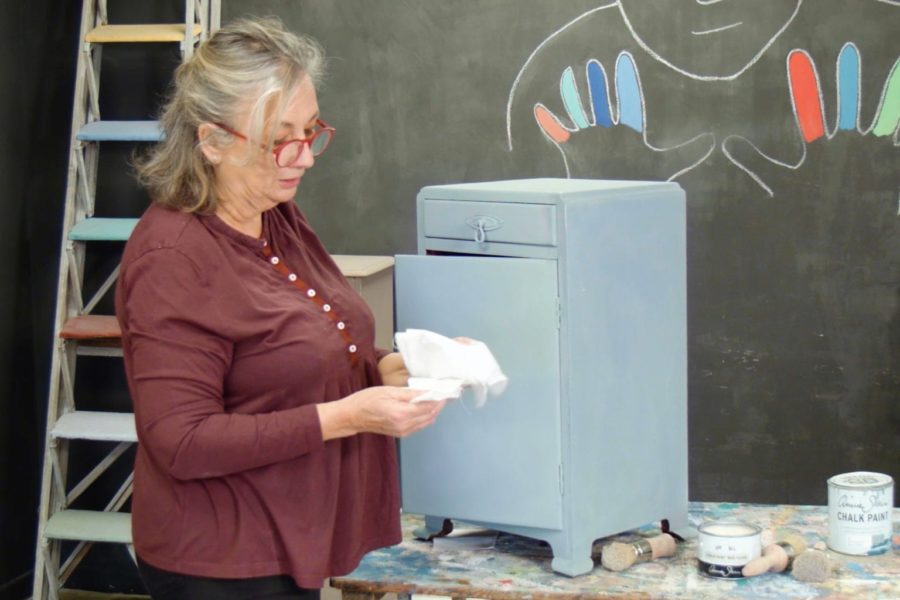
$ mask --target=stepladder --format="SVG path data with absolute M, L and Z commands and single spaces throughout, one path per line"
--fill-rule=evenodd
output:
M 117 256 L 135 225 L 140 212 L 129 213 L 109 194 L 100 193 L 109 170 L 100 166 L 107 158 L 106 148 L 159 142 L 163 134 L 153 117 L 162 90 L 147 94 L 146 103 L 135 116 L 122 119 L 116 104 L 116 89 L 101 92 L 101 76 L 116 81 L 115 69 L 122 61 L 104 61 L 104 48 L 139 47 L 149 52 L 167 52 L 175 62 L 189 58 L 196 47 L 220 26 L 220 0 L 184 0 L 179 20 L 162 18 L 152 23 L 129 23 L 129 3 L 121 0 L 83 0 L 80 26 L 56 300 L 53 348 L 46 409 L 47 415 L 32 598 L 55 600 L 95 544 L 119 544 L 131 551 L 131 517 L 127 511 L 133 483 L 128 457 L 138 438 L 128 397 L 112 403 L 103 391 L 76 383 L 76 373 L 87 360 L 110 361 L 109 371 L 122 371 L 120 332 L 111 306 L 110 293 L 118 275 Z

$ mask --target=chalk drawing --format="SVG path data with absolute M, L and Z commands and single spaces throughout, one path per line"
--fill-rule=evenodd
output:
M 861 121 L 861 59 L 858 47 L 849 41 L 841 49 L 835 62 L 836 76 L 836 99 L 837 107 L 834 125 L 830 128 L 826 122 L 825 102 L 816 64 L 809 52 L 803 49 L 795 49 L 788 53 L 786 61 L 787 82 L 796 125 L 803 142 L 798 156 L 791 160 L 781 160 L 764 152 L 744 136 L 730 135 L 723 140 L 722 150 L 729 160 L 746 173 L 770 195 L 774 196 L 773 189 L 755 167 L 748 165 L 758 157 L 778 167 L 797 170 L 806 162 L 808 146 L 821 140 L 829 141 L 841 134 L 851 132 L 858 135 L 889 139 L 887 152 L 895 153 L 900 146 L 900 56 L 894 63 L 885 80 L 875 113 L 870 123 L 864 125 Z M 742 148 L 744 158 L 738 158 L 736 151 Z
M 542 101 L 532 105 L 533 115 L 542 134 L 560 152 L 567 176 L 572 177 L 571 159 L 585 156 L 574 151 L 573 137 L 591 128 L 632 128 L 641 135 L 646 147 L 655 151 L 672 150 L 703 141 L 708 132 L 669 148 L 657 148 L 648 141 L 647 122 L 653 122 L 653 112 L 648 113 L 637 70 L 638 59 L 649 57 L 686 78 L 701 81 L 733 81 L 750 69 L 795 20 L 804 0 L 760 0 L 754 3 L 729 0 L 674 0 L 664 3 L 641 0 L 615 0 L 582 13 L 546 37 L 527 57 L 510 87 L 506 110 L 508 150 L 513 151 L 512 112 L 523 77 L 543 50 L 553 48 L 562 35 L 588 17 L 607 11 L 611 19 L 604 19 L 603 27 L 616 27 L 619 23 L 643 52 L 622 49 L 616 64 L 616 103 L 610 98 L 605 69 L 595 58 L 585 63 L 584 76 L 588 93 L 586 104 L 580 92 L 576 70 L 570 67 L 562 72 L 559 89 L 565 114 L 553 114 Z M 780 169 L 799 169 L 807 159 L 807 145 L 820 139 L 831 140 L 840 132 L 853 132 L 868 139 L 888 138 L 898 147 L 900 112 L 900 71 L 896 63 L 885 82 L 875 117 L 865 127 L 860 121 L 861 69 L 859 51 L 855 44 L 847 43 L 837 59 L 836 120 L 833 127 L 826 126 L 824 100 L 814 61 L 807 51 L 798 48 L 787 56 L 787 84 L 795 120 L 803 143 L 798 156 L 785 161 L 765 153 L 745 136 L 727 135 L 719 144 L 726 159 L 750 176 L 771 197 L 774 190 L 752 160 L 746 161 L 734 151 L 743 145 L 742 156 L 752 152 Z M 682 175 L 704 162 L 713 149 L 671 175 L 669 179 Z M 676 10 L 679 15 L 670 28 L 659 28 L 658 23 Z M 874 0 L 897 8 L 900 0 Z M 604 143 L 595 143 L 600 160 Z M 900 211 L 900 192 L 898 188 L 898 215 Z
M 512 84 L 508 98 L 506 114 L 506 119 L 508 143 L 509 151 L 513 150 L 511 128 L 511 118 L 512 108 L 517 90 L 524 73 L 531 64 L 536 56 L 557 37 L 575 24 L 591 15 L 600 11 L 615 7 L 618 2 L 614 2 L 597 7 L 580 15 L 552 33 L 546 38 L 533 50 L 519 70 Z
M 588 88 L 589 110 L 585 109 L 572 66 L 564 70 L 560 79 L 560 96 L 568 117 L 566 122 L 541 103 L 537 103 L 534 108 L 534 116 L 545 137 L 557 147 L 563 159 L 567 177 L 572 177 L 566 149 L 574 133 L 597 127 L 608 129 L 617 126 L 630 128 L 639 135 L 644 146 L 654 152 L 668 152 L 674 150 L 685 150 L 690 163 L 669 176 L 670 180 L 688 171 L 703 161 L 714 151 L 716 143 L 714 136 L 708 133 L 700 134 L 682 143 L 665 148 L 655 146 L 649 142 L 647 135 L 645 101 L 638 70 L 631 53 L 623 51 L 617 57 L 615 71 L 615 104 L 611 100 L 606 71 L 598 60 L 592 59 L 585 64 L 585 78 Z
M 714 33 L 718 33 L 727 30 L 742 26 L 745 23 L 742 21 L 738 21 L 727 25 L 705 30 L 692 30 L 691 34 L 695 36 L 706 35 Z
M 626 25 L 637 43 L 654 59 L 689 78 L 705 81 L 726 81 L 736 79 L 754 64 L 796 18 L 803 0 L 715 1 L 682 0 L 666 2 L 649 2 L 645 0 L 619 0 L 617 6 Z M 671 26 L 662 29 L 658 27 L 659 22 L 676 10 L 681 18 L 668 20 Z M 678 29 L 679 24 L 689 27 L 688 31 Z
M 803 0 L 762 0 L 752 3 L 729 2 L 727 19 L 718 6 L 721 0 L 678 0 L 678 6 L 635 0 L 616 0 L 599 6 L 583 13 L 553 32 L 533 50 L 519 70 L 511 86 L 507 101 L 506 118 L 508 149 L 512 152 L 512 108 L 523 76 L 538 54 L 562 34 L 584 19 L 601 11 L 618 9 L 622 24 L 648 56 L 689 78 L 706 81 L 734 79 L 753 65 L 795 18 Z M 572 176 L 564 145 L 571 140 L 571 134 L 593 127 L 627 126 L 640 133 L 646 147 L 654 152 L 682 151 L 697 159 L 668 176 L 670 180 L 691 170 L 704 161 L 716 147 L 711 133 L 702 133 L 684 142 L 668 147 L 655 147 L 647 139 L 645 103 L 632 53 L 622 52 L 616 65 L 616 92 L 618 100 L 615 110 L 609 105 L 605 71 L 598 61 L 589 61 L 585 66 L 592 113 L 590 117 L 583 107 L 573 69 L 566 69 L 561 76 L 560 93 L 570 124 L 566 124 L 542 103 L 533 105 L 534 116 L 543 134 L 561 153 L 567 176 Z M 658 21 L 660 10 L 687 12 L 686 18 L 680 20 L 692 26 L 689 32 L 665 31 L 660 39 L 648 40 L 642 32 Z M 629 73 L 633 73 L 633 83 L 626 83 Z M 693 145 L 703 150 L 699 152 L 687 147 Z M 733 35 L 736 29 L 742 30 L 740 35 Z

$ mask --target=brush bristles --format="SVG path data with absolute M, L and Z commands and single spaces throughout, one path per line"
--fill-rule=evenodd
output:
M 668 534 L 663 534 L 650 538 L 644 539 L 628 544 L 615 542 L 602 548 L 601 562 L 605 568 L 615 571 L 625 570 L 637 562 L 645 562 L 659 558 L 671 556 L 675 553 L 676 547 L 674 538 Z
M 622 571 L 630 567 L 635 563 L 637 556 L 634 545 L 616 542 L 608 545 L 602 549 L 601 562 L 604 567 L 613 571 Z
M 792 572 L 795 578 L 801 581 L 808 582 L 823 582 L 828 580 L 831 576 L 833 568 L 833 563 L 827 554 L 821 551 L 815 550 L 808 550 L 798 555 L 794 560 Z

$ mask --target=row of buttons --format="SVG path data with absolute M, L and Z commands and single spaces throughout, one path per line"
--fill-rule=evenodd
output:
M 305 290 L 306 296 L 311 299 L 316 299 L 317 295 L 316 290 L 308 286 L 294 273 L 289 271 L 277 256 L 272 256 L 266 241 L 263 241 L 262 245 L 264 253 L 268 256 L 270 262 L 279 272 L 286 273 L 288 280 L 301 290 Z M 338 320 L 335 324 L 336 328 L 342 333 L 345 340 L 352 341 L 346 329 L 346 325 L 344 321 Z M 330 304 L 321 301 L 320 305 L 324 313 L 331 313 L 332 309 Z M 355 355 L 358 349 L 355 344 L 351 343 L 347 346 L 348 354 Z M 329 314 L 329 317 L 336 318 L 334 315 Z

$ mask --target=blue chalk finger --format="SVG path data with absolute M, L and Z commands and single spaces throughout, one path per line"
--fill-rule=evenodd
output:
M 595 119 L 595 124 L 607 128 L 611 127 L 613 123 L 611 114 L 611 110 L 608 92 L 608 82 L 606 73 L 602 65 L 596 59 L 591 59 L 587 64 L 586 69 L 591 99 L 592 107 Z
M 561 77 L 560 86 L 562 99 L 567 112 L 574 123 L 580 130 L 590 126 L 578 92 L 572 67 L 568 67 L 564 71 Z
M 839 111 L 838 130 L 852 130 L 857 128 L 859 105 L 859 84 L 860 62 L 859 51 L 853 43 L 844 44 L 838 58 L 838 105 Z
M 644 123 L 642 97 L 638 73 L 632 57 L 628 52 L 621 52 L 617 60 L 615 78 L 619 112 L 619 124 L 624 124 L 639 132 L 642 132 Z

